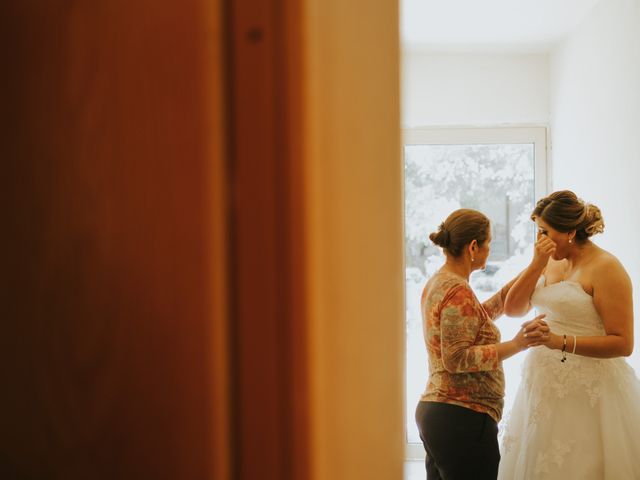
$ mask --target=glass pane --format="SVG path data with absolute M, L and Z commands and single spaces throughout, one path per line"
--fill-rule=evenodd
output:
M 491 219 L 493 240 L 486 269 L 472 273 L 470 284 L 481 302 L 492 295 L 524 268 L 530 259 L 535 230 L 529 217 L 534 205 L 534 144 L 484 144 L 480 145 L 411 145 L 404 148 L 405 172 L 406 327 L 407 337 L 406 354 L 406 429 L 408 443 L 420 443 L 414 419 L 415 406 L 426 384 L 428 367 L 423 335 L 420 302 L 421 293 L 426 281 L 445 261 L 440 249 L 431 243 L 427 236 L 454 210 L 460 208 L 472 208 L 483 212 Z M 523 356 L 519 355 L 504 362 L 507 387 L 505 402 L 505 413 L 509 411 L 519 382 L 521 364 Z M 503 317 L 497 322 L 504 340 L 513 337 L 524 319 Z

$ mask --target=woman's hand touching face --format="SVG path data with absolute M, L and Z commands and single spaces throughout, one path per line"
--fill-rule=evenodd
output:
M 557 247 L 556 243 L 552 240 L 548 236 L 540 227 L 538 230 L 537 239 L 534 245 L 534 254 L 532 263 L 543 267 L 547 265 L 548 261 L 555 253 Z

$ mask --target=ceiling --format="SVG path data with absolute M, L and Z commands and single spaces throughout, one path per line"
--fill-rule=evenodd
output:
M 547 51 L 565 35 L 578 26 L 590 11 L 600 0 L 401 0 L 401 27 L 403 47 L 409 49 L 419 49 L 441 51 L 489 51 L 542 52 Z

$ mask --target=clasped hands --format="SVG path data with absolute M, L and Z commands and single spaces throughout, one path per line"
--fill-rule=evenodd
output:
M 548 346 L 551 339 L 551 335 L 550 328 L 544 320 L 545 314 L 541 314 L 531 320 L 524 322 L 514 340 L 522 350 L 531 347 L 543 345 Z

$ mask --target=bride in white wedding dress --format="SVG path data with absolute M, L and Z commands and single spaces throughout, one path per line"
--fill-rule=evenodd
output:
M 633 348 L 633 315 L 631 282 L 623 267 L 614 256 L 589 241 L 593 234 L 602 232 L 604 225 L 598 208 L 583 202 L 570 191 L 559 191 L 538 202 L 531 217 L 538 224 L 538 237 L 532 262 L 513 285 L 505 301 L 505 312 L 512 316 L 523 316 L 531 307 L 544 314 L 551 333 L 529 351 L 524 363 L 521 384 L 512 409 L 507 418 L 501 446 L 501 458 L 498 478 L 503 480 L 550 479 L 611 480 L 640 479 L 640 384 L 633 370 L 622 357 L 630 355 Z

